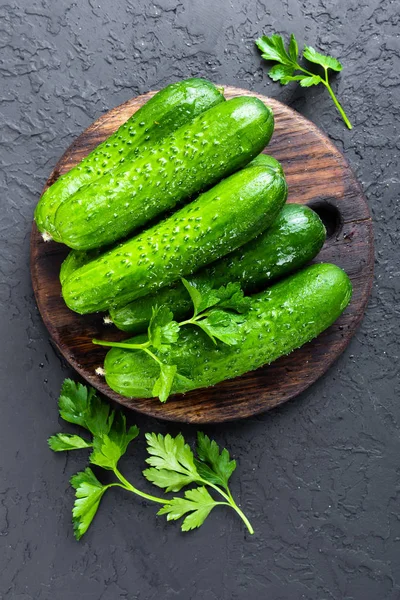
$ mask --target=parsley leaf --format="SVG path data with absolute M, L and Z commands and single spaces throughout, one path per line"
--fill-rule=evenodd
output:
M 110 404 L 101 400 L 96 394 L 92 394 L 90 398 L 88 411 L 86 417 L 86 428 L 95 436 L 107 435 L 108 434 L 113 423 L 115 413 L 111 409 Z
M 342 64 L 335 58 L 331 56 L 327 55 L 323 55 L 317 52 L 313 47 L 309 46 L 305 46 L 303 51 L 303 55 L 308 61 L 313 63 L 318 64 L 324 68 L 333 70 L 339 72 L 343 69 Z
M 153 396 L 156 397 L 158 396 L 161 402 L 166 402 L 171 392 L 172 387 L 177 370 L 177 365 L 169 365 L 164 363 L 160 363 L 160 374 L 158 378 L 155 382 L 152 391 Z
M 192 318 L 180 323 L 180 326 L 187 325 L 198 325 L 211 339 L 215 344 L 217 339 L 229 345 L 233 345 L 239 342 L 241 337 L 238 325 L 242 320 L 235 314 L 228 311 L 235 311 L 241 313 L 247 312 L 250 307 L 250 300 L 244 296 L 242 289 L 238 283 L 228 283 L 227 286 L 222 286 L 218 289 L 213 289 L 207 284 L 192 283 L 183 279 L 182 280 L 194 304 L 194 313 Z
M 178 434 L 174 439 L 169 433 L 165 436 L 160 434 L 148 433 L 145 436 L 148 443 L 147 451 L 151 456 L 145 460 L 148 464 L 157 469 L 161 469 L 176 472 L 186 477 L 187 483 L 195 482 L 198 475 L 194 461 L 193 453 L 188 444 L 186 444 L 182 434 Z
M 89 458 L 91 463 L 109 470 L 116 470 L 119 459 L 126 451 L 128 445 L 139 433 L 139 429 L 135 426 L 130 427 L 126 432 L 126 419 L 122 412 L 118 412 L 111 428 L 109 434 L 96 435 L 93 440 L 93 451 Z
M 239 283 L 235 282 L 236 283 L 229 283 L 225 286 L 220 287 L 217 291 L 217 293 L 219 300 L 216 306 L 220 309 L 230 309 L 240 313 L 248 312 L 250 308 L 251 302 L 249 297 L 245 297 Z
M 308 77 L 303 77 L 300 81 L 300 86 L 303 87 L 310 87 L 314 85 L 317 85 L 323 81 L 320 76 L 316 75 Z
M 90 399 L 95 395 L 95 390 L 73 381 L 69 379 L 65 379 L 62 385 L 60 396 L 58 402 L 60 416 L 66 421 L 86 428 L 86 417 L 88 412 Z
M 194 306 L 194 316 L 218 303 L 220 298 L 217 291 L 208 284 L 204 282 L 190 281 L 182 278 L 182 282 L 184 285 L 190 296 Z
M 293 62 L 297 64 L 298 56 L 298 46 L 297 41 L 294 35 L 292 33 L 291 35 L 289 45 L 289 54 Z
M 167 515 L 167 520 L 176 520 L 189 513 L 185 518 L 181 527 L 182 531 L 189 531 L 201 526 L 211 511 L 213 507 L 221 503 L 214 500 L 204 486 L 185 491 L 184 498 L 177 497 L 164 506 L 159 510 L 158 515 Z
M 217 339 L 228 345 L 235 345 L 241 341 L 241 332 L 239 326 L 239 324 L 243 319 L 237 315 L 216 309 L 211 311 L 207 317 L 197 321 L 196 323 L 212 340 L 215 344 Z
M 117 466 L 117 464 L 121 456 L 120 448 L 117 443 L 110 439 L 109 435 L 104 435 L 102 436 L 96 436 L 93 441 L 93 451 L 90 456 L 89 459 L 92 464 L 96 465 L 108 470 L 114 470 Z
M 79 540 L 89 527 L 97 511 L 101 498 L 108 487 L 101 484 L 95 476 L 91 469 L 88 467 L 83 471 L 78 473 L 72 477 L 70 481 L 76 492 L 76 498 L 72 512 L 73 518 L 74 536 Z
M 231 506 L 241 517 L 252 534 L 253 530 L 247 518 L 234 501 L 228 486 L 229 479 L 236 466 L 236 462 L 231 460 L 227 450 L 220 450 L 217 444 L 201 433 L 198 434 L 197 453 L 199 458 L 195 458 L 193 453 L 181 434 L 173 438 L 169 434 L 165 435 L 146 434 L 149 457 L 145 460 L 152 467 L 143 471 L 143 475 L 152 483 L 168 492 L 176 492 L 188 485 L 196 483 L 202 486 L 193 490 L 185 491 L 185 498 L 174 498 L 163 507 L 158 514 L 167 514 L 168 519 L 177 519 L 189 512 L 193 514 L 186 517 L 182 525 L 182 530 L 186 531 L 202 524 L 212 508 L 217 504 L 222 504 L 214 500 L 204 486 L 209 486 L 221 495 L 225 501 L 221 503 Z
M 271 37 L 265 36 L 258 38 L 255 43 L 262 52 L 262 57 L 266 60 L 275 61 L 288 66 L 294 69 L 296 65 L 297 56 L 293 58 L 297 45 L 293 33 L 291 36 L 291 51 L 287 52 L 285 48 L 283 40 L 281 36 L 277 34 L 273 34 Z
M 126 418 L 124 414 L 120 411 L 118 411 L 115 418 L 111 429 L 109 433 L 109 438 L 119 447 L 121 456 L 124 455 L 130 442 L 134 439 L 139 435 L 139 428 L 135 425 L 131 426 L 127 431 L 126 426 Z
M 268 74 L 271 79 L 276 82 L 282 82 L 285 80 L 293 80 L 294 67 L 285 65 L 279 64 L 271 68 Z
M 228 450 L 224 448 L 221 452 L 217 443 L 202 432 L 198 432 L 197 437 L 197 453 L 199 460 L 196 461 L 197 469 L 202 478 L 210 482 L 228 489 L 228 482 L 232 474 L 236 468 L 236 460 L 231 460 Z
M 168 492 L 170 491 L 177 492 L 183 487 L 197 481 L 199 479 L 192 451 L 183 438 L 182 434 L 178 434 L 174 439 L 169 433 L 165 436 L 147 433 L 145 437 L 148 443 L 147 451 L 151 456 L 145 460 L 152 467 L 143 471 L 143 475 L 156 486 L 163 488 Z
M 92 443 L 89 442 L 78 435 L 59 433 L 48 438 L 48 444 L 51 449 L 56 452 L 61 451 L 67 451 L 75 449 L 79 449 L 88 448 L 92 447 Z
M 179 324 L 173 320 L 173 313 L 165 306 L 156 307 L 152 309 L 152 315 L 148 329 L 148 338 L 151 346 L 159 350 L 164 345 L 173 343 L 177 341 L 179 336 Z
M 80 426 L 87 429 L 94 435 L 100 435 L 108 432 L 111 426 L 113 418 L 113 413 L 110 414 L 110 405 L 102 401 L 96 394 L 94 389 L 75 382 L 67 378 L 63 383 L 58 403 L 60 416 L 66 421 Z
M 263 59 L 279 63 L 271 68 L 268 74 L 273 81 L 279 81 L 283 86 L 292 81 L 299 81 L 302 87 L 309 87 L 322 83 L 327 89 L 335 105 L 348 128 L 352 130 L 352 126 L 343 108 L 337 99 L 329 83 L 328 74 L 329 69 L 340 73 L 343 67 L 340 62 L 335 58 L 331 56 L 322 54 L 318 52 L 311 46 L 305 46 L 303 52 L 303 57 L 310 62 L 324 68 L 324 78 L 316 73 L 311 72 L 299 64 L 298 59 L 298 44 L 293 34 L 291 35 L 288 49 L 286 49 L 283 39 L 280 35 L 275 34 L 269 37 L 263 36 L 254 41 L 260 50 Z

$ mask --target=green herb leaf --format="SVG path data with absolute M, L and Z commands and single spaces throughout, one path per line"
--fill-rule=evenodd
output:
M 109 434 L 105 434 L 94 436 L 93 443 L 93 451 L 89 458 L 91 463 L 109 470 L 115 470 L 120 459 L 126 451 L 128 445 L 139 433 L 139 429 L 135 426 L 130 427 L 126 432 L 126 419 L 122 412 L 118 412 Z
M 289 46 L 289 54 L 294 63 L 297 63 L 298 57 L 298 45 L 295 36 L 291 34 Z
M 114 415 L 115 414 L 109 403 L 104 401 L 94 394 L 92 394 L 89 401 L 89 409 L 86 416 L 86 426 L 93 436 L 98 436 L 107 435 L 109 432 L 113 423 Z
M 108 486 L 103 486 L 98 480 L 90 468 L 86 468 L 85 471 L 78 473 L 72 477 L 70 481 L 76 492 L 76 497 L 72 513 L 73 517 L 74 535 L 79 540 L 89 527 L 97 511 L 101 499 Z
M 318 85 L 323 80 L 317 75 L 315 75 L 311 77 L 305 77 L 300 80 L 300 86 L 303 87 L 310 87 L 314 85 Z
M 179 336 L 179 324 L 173 320 L 173 313 L 165 306 L 156 307 L 152 309 L 152 316 L 149 324 L 148 333 L 149 342 L 154 348 L 159 349 L 166 345 L 168 345 L 177 341 Z
M 231 460 L 228 450 L 224 448 L 221 452 L 217 443 L 202 432 L 198 432 L 197 437 L 197 454 L 199 459 L 196 463 L 197 469 L 202 478 L 210 482 L 228 489 L 228 482 L 232 474 L 236 468 L 236 460 Z
M 158 515 L 167 515 L 167 520 L 176 520 L 189 513 L 184 520 L 181 527 L 182 531 L 187 531 L 192 530 L 201 526 L 211 511 L 213 507 L 219 504 L 211 496 L 205 487 L 199 487 L 185 492 L 184 498 L 174 498 L 159 510 Z
M 255 41 L 256 44 L 261 51 L 264 59 L 278 62 L 282 64 L 295 67 L 297 62 L 286 52 L 282 36 L 275 34 L 269 37 L 263 36 Z M 293 43 L 292 45 L 292 52 L 293 50 Z
M 94 389 L 73 381 L 69 379 L 65 379 L 62 385 L 60 396 L 58 402 L 60 416 L 66 421 L 87 428 L 86 419 L 88 413 L 90 400 L 95 394 Z
M 294 72 L 294 67 L 286 65 L 278 64 L 269 70 L 268 74 L 270 78 L 274 81 L 280 81 L 282 84 L 287 78 L 292 76 Z
M 241 331 L 239 327 L 239 323 L 242 322 L 242 318 L 235 314 L 226 312 L 222 310 L 214 309 L 209 313 L 207 317 L 195 322 L 212 340 L 215 344 L 217 339 L 228 345 L 236 345 L 241 341 L 242 337 Z
M 126 418 L 122 411 L 118 411 L 112 425 L 111 429 L 109 433 L 109 438 L 119 447 L 121 456 L 124 455 L 130 442 L 134 439 L 139 435 L 139 428 L 135 425 L 131 426 L 127 431 L 126 428 Z
M 322 83 L 328 91 L 335 105 L 346 125 L 349 129 L 353 128 L 343 108 L 336 97 L 329 83 L 328 76 L 328 70 L 341 71 L 342 67 L 341 63 L 335 58 L 331 56 L 322 54 L 318 52 L 311 46 L 305 46 L 303 56 L 310 62 L 321 66 L 325 69 L 324 78 L 311 72 L 298 63 L 298 45 L 293 33 L 291 36 L 288 50 L 285 49 L 284 41 L 281 36 L 275 34 L 269 37 L 263 36 L 255 41 L 256 45 L 261 51 L 264 59 L 280 63 L 270 68 L 268 75 L 275 81 L 279 81 L 283 86 L 292 81 L 299 81 L 301 86 L 304 88 Z
M 321 65 L 322 67 L 333 70 L 339 72 L 343 69 L 342 64 L 335 58 L 331 56 L 321 54 L 314 49 L 313 47 L 309 46 L 305 46 L 303 52 L 303 56 L 310 62 Z
M 93 444 L 93 451 L 89 457 L 90 463 L 101 467 L 108 470 L 114 470 L 116 467 L 121 455 L 120 449 L 117 443 L 110 439 L 109 435 L 103 435 L 94 437 Z
M 160 374 L 153 387 L 152 391 L 153 397 L 159 397 L 160 402 L 166 402 L 171 392 L 172 387 L 177 370 L 177 366 L 160 363 Z
M 213 306 L 219 302 L 220 298 L 217 291 L 208 284 L 203 282 L 191 282 L 183 278 L 182 281 L 190 296 L 194 306 L 194 315 L 196 316 L 201 312 Z
M 236 283 L 229 283 L 225 286 L 220 287 L 217 291 L 217 293 L 219 300 L 216 306 L 219 309 L 230 309 L 240 313 L 248 312 L 250 308 L 251 302 L 249 297 L 244 296 L 244 294 L 239 283 L 235 282 Z
M 167 492 L 178 492 L 185 486 L 196 481 L 184 474 L 165 469 L 149 468 L 142 471 L 147 480 L 158 487 L 163 488 Z
M 87 441 L 78 435 L 59 433 L 52 436 L 48 440 L 48 444 L 51 449 L 56 452 L 63 451 L 67 451 L 77 449 L 88 448 L 92 447 L 92 443 Z
M 65 421 L 78 425 L 87 429 L 94 435 L 100 435 L 108 432 L 111 426 L 113 418 L 113 414 L 109 404 L 98 397 L 94 389 L 74 382 L 67 378 L 63 383 L 58 403 L 60 415 Z
M 147 469 L 143 474 L 151 481 L 160 487 L 169 487 L 170 485 L 166 478 L 166 471 L 170 473 L 174 477 L 171 490 L 176 491 L 185 485 L 195 482 L 199 478 L 195 464 L 192 451 L 180 433 L 174 439 L 169 433 L 165 436 L 153 433 L 149 433 L 145 435 L 148 443 L 147 451 L 151 455 L 145 461 L 155 469 Z M 161 471 L 161 475 L 156 477 L 154 470 Z M 179 478 L 174 475 L 178 474 Z
M 296 75 L 294 76 L 287 76 L 282 78 L 281 81 L 282 84 L 285 85 L 290 82 L 293 81 L 300 81 L 307 77 L 306 75 Z

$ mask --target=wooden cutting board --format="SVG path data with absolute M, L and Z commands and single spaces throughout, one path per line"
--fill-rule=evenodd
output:
M 282 163 L 289 186 L 289 202 L 307 204 L 317 211 L 327 227 L 328 239 L 315 261 L 334 262 L 346 271 L 353 283 L 353 297 L 350 305 L 336 323 L 313 341 L 270 365 L 213 387 L 171 397 L 165 405 L 154 399 L 127 399 L 113 392 L 106 384 L 104 378 L 95 375 L 95 369 L 103 364 L 106 349 L 92 344 L 91 339 L 95 337 L 105 337 L 102 315 L 80 316 L 69 310 L 63 302 L 58 275 L 60 266 L 68 251 L 65 246 L 51 242 L 44 242 L 34 223 L 31 238 L 31 273 L 36 300 L 43 320 L 55 345 L 71 366 L 91 385 L 110 398 L 129 408 L 161 419 L 194 423 L 216 423 L 255 415 L 272 408 L 296 396 L 323 375 L 348 344 L 362 318 L 370 292 L 373 276 L 373 233 L 370 213 L 361 189 L 345 158 L 318 128 L 298 113 L 276 100 L 241 89 L 225 86 L 226 99 L 242 95 L 255 95 L 271 107 L 275 115 L 275 131 L 267 151 Z M 61 158 L 46 183 L 45 189 L 87 155 L 97 145 L 110 135 L 156 92 L 149 93 L 132 99 L 111 110 L 96 121 L 78 137 Z M 109 339 L 118 340 L 128 336 L 108 325 L 107 334 Z

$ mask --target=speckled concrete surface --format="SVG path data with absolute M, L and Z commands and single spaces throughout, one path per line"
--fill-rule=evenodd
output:
M 345 600 L 396 600 L 400 598 L 400 532 L 399 275 L 399 94 L 400 48 L 398 3 L 388 0 L 284 0 L 281 4 L 267 0 L 158 0 L 154 3 L 141 0 L 22 1 L 0 2 L 0 29 L 1 211 L 0 215 L 1 403 L 0 432 L 0 599 L 15 600 L 119 600 Z M 295 401 L 262 417 L 206 430 L 237 456 L 239 464 L 232 487 L 255 526 L 256 535 L 249 537 L 232 511 L 215 511 L 199 531 L 182 535 L 177 526 L 155 517 L 155 509 L 117 491 L 106 496 L 92 529 L 79 544 L 73 538 L 69 515 L 73 497 L 67 479 L 86 464 L 84 455 L 56 456 L 47 449 L 46 438 L 58 429 L 56 400 L 63 377 L 74 375 L 55 354 L 36 309 L 29 278 L 28 255 L 32 211 L 47 177 L 58 158 L 78 133 L 106 110 L 135 95 L 189 75 L 203 75 L 216 81 L 246 87 L 284 100 L 325 130 L 350 161 L 364 187 L 374 217 L 376 240 L 376 277 L 368 312 L 350 347 L 325 377 Z M 289 33 L 341 58 L 346 67 L 334 84 L 354 124 L 353 132 L 346 130 L 324 89 L 281 88 L 269 80 L 252 40 L 262 32 Z M 142 438 L 124 460 L 123 469 L 133 480 L 139 478 L 145 454 Z M 181 429 L 191 442 L 196 431 L 129 415 L 143 430 L 174 433 Z

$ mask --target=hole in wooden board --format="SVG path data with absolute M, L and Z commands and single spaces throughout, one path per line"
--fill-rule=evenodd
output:
M 327 239 L 334 237 L 337 237 L 342 227 L 342 220 L 341 215 L 337 207 L 327 199 L 322 198 L 313 200 L 306 204 L 315 212 L 316 212 L 322 221 L 326 229 L 327 235 Z

